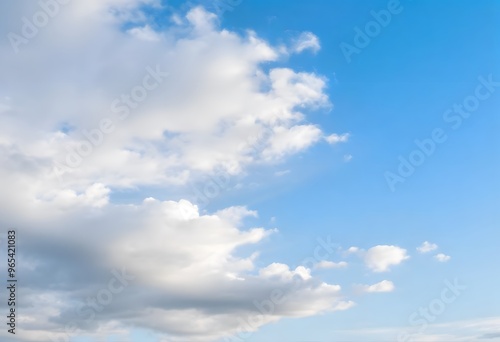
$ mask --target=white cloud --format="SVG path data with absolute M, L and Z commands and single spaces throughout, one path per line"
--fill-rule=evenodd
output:
M 281 127 L 276 127 L 274 130 L 274 134 L 270 141 L 269 147 L 263 151 L 264 157 L 269 160 L 282 157 L 288 154 L 295 153 L 305 149 L 320 139 L 321 135 L 321 130 L 315 126 L 311 125 L 301 125 L 299 126 L 295 126 L 291 128 Z
M 417 251 L 420 253 L 427 253 L 436 250 L 438 247 L 438 245 L 431 243 L 427 241 L 424 241 L 421 246 L 417 247 Z
M 323 139 L 324 134 L 320 127 L 308 121 L 305 113 L 330 106 L 324 77 L 311 72 L 298 72 L 286 66 L 281 57 L 288 52 L 267 42 L 251 31 L 242 34 L 218 28 L 217 16 L 195 7 L 183 18 L 175 17 L 175 26 L 156 31 L 141 8 L 144 4 L 159 6 L 159 1 L 139 0 L 89 0 L 70 2 L 38 35 L 15 54 L 7 40 L 0 42 L 0 71 L 10 99 L 0 103 L 0 178 L 3 192 L 0 196 L 0 225 L 24 227 L 27 272 L 23 282 L 26 306 L 19 308 L 23 313 L 23 335 L 32 342 L 64 336 L 65 325 L 76 319 L 75 308 L 109 283 L 109 270 L 126 268 L 136 278 L 91 324 L 79 327 L 84 335 L 102 337 L 111 332 L 126 337 L 131 327 L 150 329 L 169 339 L 206 340 L 237 332 L 242 317 L 257 322 L 252 329 L 285 317 L 301 317 L 350 308 L 355 304 L 344 298 L 340 285 L 324 283 L 303 266 L 293 269 L 281 262 L 258 267 L 259 245 L 277 230 L 260 227 L 245 228 L 245 218 L 258 216 L 256 212 L 239 205 L 208 213 L 189 200 L 156 200 L 148 194 L 142 203 L 117 205 L 111 200 L 113 191 L 137 190 L 145 186 L 158 186 L 162 193 L 222 170 L 225 175 L 244 174 L 247 167 L 276 161 L 304 150 Z M 7 32 L 20 30 L 19 19 L 38 5 L 28 1 L 17 1 L 11 4 L 0 3 L 0 13 L 5 14 L 0 26 Z M 84 143 L 95 145 L 79 166 L 65 171 L 61 183 L 54 173 L 54 167 L 65 163 Z M 169 74 L 140 100 L 136 100 L 150 71 L 149 67 Z M 274 290 L 281 290 L 287 299 L 264 316 L 254 304 L 266 301 Z M 319 50 L 318 38 L 306 33 L 295 51 Z M 104 117 L 112 120 L 116 130 L 100 135 L 96 130 Z M 120 112 L 128 114 L 126 120 L 120 120 Z
M 316 269 L 329 269 L 344 268 L 348 266 L 348 263 L 343 261 L 339 262 L 334 262 L 326 260 L 323 260 L 318 263 L 315 266 Z
M 99 183 L 97 183 L 87 187 L 81 194 L 69 189 L 49 191 L 49 192 L 39 199 L 47 200 L 62 208 L 69 208 L 81 205 L 81 206 L 98 207 L 96 208 L 103 207 L 108 204 L 110 189 Z
M 320 49 L 320 44 L 319 40 L 317 36 L 310 32 L 304 32 L 300 34 L 300 35 L 296 40 L 293 46 L 293 51 L 297 53 L 301 53 L 305 50 L 310 50 L 314 53 L 317 53 Z
M 350 254 L 358 253 L 360 250 L 360 248 L 355 246 L 352 246 L 348 248 L 346 252 Z
M 236 207 L 232 207 L 217 211 L 216 214 L 217 216 L 226 220 L 239 227 L 242 223 L 242 219 L 246 217 L 258 217 L 258 213 L 255 211 L 249 210 L 245 207 L 240 206 Z
M 442 253 L 440 253 L 434 256 L 434 257 L 437 261 L 442 262 L 446 262 L 450 260 L 451 258 L 451 257 Z
M 133 326 L 153 330 L 162 336 L 167 333 L 171 338 L 198 341 L 215 340 L 226 334 L 238 333 L 242 320 L 253 322 L 252 331 L 265 324 L 287 317 L 304 317 L 330 311 L 349 309 L 354 303 L 344 300 L 340 285 L 326 283 L 311 275 L 310 270 L 302 266 L 292 269 L 284 263 L 272 263 L 263 267 L 257 267 L 258 250 L 243 254 L 237 250 L 241 247 L 256 249 L 263 240 L 270 237 L 275 231 L 260 227 L 244 228 L 242 222 L 245 217 L 258 214 L 243 207 L 232 207 L 209 214 L 201 214 L 196 206 L 187 201 L 164 201 L 148 198 L 139 205 L 107 205 L 98 209 L 78 206 L 61 212 L 56 212 L 57 205 L 53 201 L 50 208 L 31 207 L 35 214 L 24 222 L 25 245 L 29 246 L 25 264 L 29 266 L 29 277 L 24 280 L 23 292 L 30 306 L 22 307 L 26 319 L 22 322 L 24 329 L 37 331 L 38 336 L 60 336 L 66 324 L 73 320 L 84 322 L 74 310 L 90 296 L 94 295 L 109 282 L 109 270 L 126 268 L 126 273 L 135 277 L 124 291 L 114 295 L 114 300 L 99 313 L 99 320 L 88 326 L 78 322 L 84 336 L 94 336 L 100 332 L 125 331 Z M 271 294 L 278 291 L 282 300 L 263 316 L 258 306 L 269 302 Z M 36 219 L 38 211 L 48 212 L 42 221 Z M 61 276 L 43 277 L 47 272 Z M 10 219 L 4 215 L 0 223 Z
M 405 249 L 396 246 L 388 245 L 378 245 L 367 250 L 364 256 L 364 261 L 366 265 L 370 269 L 375 272 L 385 272 L 389 271 L 391 266 L 400 264 L 401 263 L 409 258 Z
M 53 170 L 61 170 L 64 186 L 78 192 L 97 182 L 113 188 L 152 185 L 185 184 L 200 174 L 222 169 L 233 175 L 242 173 L 251 164 L 272 163 L 286 156 L 303 151 L 320 140 L 323 135 L 321 128 L 306 122 L 305 111 L 330 106 L 326 91 L 326 81 L 322 76 L 306 72 L 297 72 L 280 63 L 281 49 L 266 42 L 251 31 L 243 35 L 218 28 L 216 16 L 196 7 L 188 13 L 186 21 L 157 33 L 136 8 L 142 1 L 110 1 L 70 4 L 32 41 L 20 47 L 23 58 L 18 58 L 7 42 L 2 45 L 2 75 L 11 97 L 9 108 L 17 108 L 16 115 L 0 117 L 0 141 L 16 145 L 24 155 L 37 155 L 44 170 L 44 184 L 50 189 L 61 186 Z M 92 147 L 92 152 L 75 168 L 60 168 L 70 155 L 75 156 L 82 143 L 89 142 L 82 131 L 94 131 L 102 118 L 109 118 L 115 126 L 114 133 L 104 134 L 103 143 Z M 158 87 L 148 92 L 144 101 L 135 101 L 132 95 L 137 86 L 141 86 L 148 66 L 169 74 Z M 127 32 L 120 32 L 120 24 L 131 19 L 140 20 Z M 63 133 L 57 129 L 65 122 L 73 128 Z M 66 54 L 64 63 L 59 62 L 61 50 Z M 35 196 L 43 194 L 46 189 L 38 188 Z M 110 12 L 119 15 L 110 22 Z M 126 121 L 120 119 L 120 114 L 128 114 Z M 8 29 L 19 30 L 15 22 Z M 270 62 L 275 62 L 269 70 L 264 68 Z M 95 54 L 99 54 L 99 63 L 95 63 Z M 92 28 L 83 24 L 93 22 Z M 44 84 L 42 90 L 35 84 Z M 74 151 L 69 154 L 67 145 Z
M 392 281 L 384 280 L 380 282 L 372 285 L 358 285 L 357 288 L 361 291 L 367 293 L 373 293 L 390 292 L 394 291 L 395 287 Z
M 330 144 L 334 144 L 346 142 L 349 140 L 350 135 L 349 133 L 345 133 L 343 134 L 332 134 L 328 136 L 325 137 L 325 140 Z
M 304 280 L 311 279 L 310 270 L 302 266 L 298 266 L 295 270 L 291 271 L 287 265 L 278 263 L 274 263 L 260 270 L 259 273 L 262 276 L 266 278 L 271 278 L 276 277 L 280 279 L 291 280 L 294 276 L 298 276 Z
M 142 27 L 135 27 L 126 31 L 136 38 L 148 41 L 159 41 L 162 37 L 156 32 L 148 25 L 146 25 Z

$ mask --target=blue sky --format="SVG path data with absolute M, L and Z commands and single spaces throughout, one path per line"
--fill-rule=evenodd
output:
M 481 75 L 499 74 L 499 40 L 494 28 L 499 12 L 498 3 L 486 1 L 480 5 L 470 1 L 455 2 L 403 1 L 404 10 L 348 64 L 343 56 L 338 44 L 345 42 L 352 44 L 355 26 L 361 27 L 371 19 L 369 12 L 387 8 L 386 1 L 363 1 L 348 5 L 342 1 L 294 2 L 290 3 L 253 1 L 243 3 L 233 12 L 225 14 L 223 23 L 229 27 L 252 27 L 271 40 L 290 31 L 311 30 L 321 40 L 321 51 L 315 56 L 302 56 L 289 62 L 302 70 L 314 70 L 329 77 L 329 95 L 335 105 L 332 112 L 314 114 L 314 121 L 325 127 L 350 132 L 352 136 L 347 145 L 333 148 L 320 146 L 290 162 L 289 182 L 280 182 L 269 192 L 268 183 L 247 197 L 263 217 L 275 216 L 282 229 L 281 247 L 272 242 L 264 256 L 279 257 L 288 262 L 299 263 L 314 247 L 314 237 L 331 235 L 335 241 L 346 247 L 353 245 L 366 247 L 386 243 L 404 246 L 413 251 L 424 240 L 434 241 L 453 258 L 446 264 L 431 262 L 427 256 L 416 255 L 402 267 L 391 274 L 391 278 L 399 286 L 395 292 L 378 298 L 361 298 L 359 306 L 348 311 L 302 320 L 287 320 L 262 329 L 251 341 L 273 341 L 279 336 L 290 341 L 308 340 L 321 341 L 351 340 L 349 334 L 338 337 L 335 330 L 351 330 L 409 325 L 408 315 L 435 297 L 445 279 L 459 278 L 468 286 L 466 293 L 435 322 L 446 323 L 498 315 L 499 298 L 495 293 L 499 278 L 493 270 L 497 251 L 498 193 L 499 187 L 498 126 L 499 92 L 488 100 L 457 130 L 453 130 L 442 118 L 444 111 L 473 92 Z M 389 191 L 383 172 L 396 170 L 399 155 L 406 157 L 415 149 L 414 140 L 428 138 L 434 128 L 443 128 L 449 137 L 404 183 L 396 185 L 396 192 Z M 377 282 L 378 277 L 347 270 L 325 275 L 326 279 L 349 282 Z M 341 164 L 343 153 L 354 157 L 349 163 Z
M 499 3 L 495 1 L 304 1 L 235 0 L 231 10 L 220 12 L 213 1 L 104 0 L 64 4 L 32 38 L 24 34 L 22 17 L 33 21 L 42 6 L 26 1 L 2 6 L 1 70 L 5 76 L 0 85 L 0 155 L 6 166 L 0 174 L 7 195 L 0 196 L 0 225 L 20 227 L 25 236 L 24 273 L 25 315 L 16 339 L 2 330 L 2 339 L 25 342 L 42 338 L 82 342 L 105 341 L 249 341 L 500 341 L 500 307 L 498 263 L 500 168 L 499 145 L 500 72 Z M 99 297 L 123 266 L 135 277 L 103 304 Z M 144 99 L 129 107 L 130 119 L 118 120 L 112 103 L 124 105 L 123 94 L 133 95 L 137 87 L 144 89 Z M 291 293 L 288 299 L 264 314 L 255 303 L 268 303 L 274 289 Z M 85 299 L 96 295 L 103 310 L 94 310 Z M 316 250 L 330 240 L 330 252 L 318 259 Z M 85 320 L 77 308 L 86 308 L 94 317 Z M 384 26 L 375 23 L 374 13 L 388 20 Z M 91 142 L 89 154 L 81 153 L 82 142 Z M 258 319 L 247 331 L 238 323 Z M 67 333 L 67 322 L 75 322 L 79 330 Z M 114 128 L 107 133 L 102 123 L 107 118 Z M 370 42 L 360 47 L 359 32 Z M 346 45 L 357 51 L 346 56 Z M 366 34 L 369 25 L 379 32 Z M 79 160 L 71 166 L 70 154 Z M 206 196 L 210 185 L 216 194 Z M 47 272 L 59 275 L 46 279 Z

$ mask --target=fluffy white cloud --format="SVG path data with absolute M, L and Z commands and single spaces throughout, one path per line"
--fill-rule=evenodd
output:
M 275 127 L 273 136 L 270 141 L 269 147 L 263 151 L 263 154 L 266 159 L 271 160 L 275 158 L 280 158 L 286 155 L 300 151 L 308 147 L 319 140 L 321 136 L 321 130 L 315 126 L 311 125 L 302 125 L 293 127 L 290 129 L 283 127 Z
M 306 280 L 311 279 L 310 270 L 302 266 L 298 266 L 295 270 L 291 271 L 287 265 L 278 263 L 274 263 L 260 270 L 259 273 L 262 276 L 266 278 L 273 278 L 275 277 L 281 279 L 291 280 L 295 276 L 299 276 L 302 280 Z
M 367 250 L 364 256 L 364 261 L 366 265 L 370 269 L 375 272 L 384 272 L 389 271 L 391 266 L 400 264 L 401 263 L 409 258 L 405 249 L 396 246 L 388 245 L 378 245 Z
M 156 331 L 161 338 L 204 341 L 246 330 L 253 331 L 263 325 L 287 317 L 300 317 L 350 308 L 354 303 L 344 298 L 339 284 L 328 284 L 311 275 L 310 269 L 278 263 L 257 267 L 258 245 L 276 231 L 261 227 L 245 228 L 245 218 L 258 215 L 244 207 L 231 207 L 207 214 L 188 200 L 160 201 L 148 196 L 141 204 L 113 204 L 113 192 L 149 186 L 173 188 L 221 171 L 225 176 L 240 174 L 251 164 L 273 163 L 321 141 L 325 134 L 318 126 L 308 122 L 304 112 L 331 106 L 326 93 L 327 79 L 314 73 L 297 72 L 287 67 L 286 59 L 292 49 L 317 51 L 319 44 L 312 36 L 304 36 L 301 45 L 285 49 L 270 44 L 251 31 L 241 34 L 221 29 L 216 16 L 200 8 L 191 9 L 183 18 L 175 16 L 175 25 L 158 31 L 141 9 L 142 5 L 161 6 L 157 0 L 93 0 L 72 2 L 60 7 L 58 15 L 15 53 L 8 39 L 0 42 L 0 67 L 3 85 L 0 89 L 0 177 L 3 192 L 0 196 L 0 225 L 24 227 L 23 291 L 26 305 L 21 305 L 21 333 L 28 342 L 66 337 L 65 326 L 72 321 L 83 322 L 78 328 L 83 335 L 101 338 L 111 333 L 126 337 L 132 326 Z M 96 314 L 97 318 L 87 321 L 79 314 L 91 311 L 85 300 L 97 296 L 110 283 L 111 271 L 124 269 L 135 278 Z M 30 17 L 40 9 L 37 2 L 0 3 L 1 30 L 20 34 L 22 23 L 17 18 Z M 7 332 L 0 331 L 1 340 L 7 339 Z M 256 249 L 246 255 L 241 248 Z M 242 328 L 241 321 L 253 323 Z
M 438 247 L 438 245 L 431 243 L 427 241 L 424 241 L 421 246 L 417 247 L 417 251 L 420 253 L 427 253 L 436 250 Z
M 434 256 L 434 257 L 437 261 L 442 262 L 446 262 L 450 260 L 451 258 L 451 256 L 446 255 L 442 253 L 440 253 Z
M 361 291 L 367 293 L 391 292 L 394 291 L 395 287 L 392 281 L 384 280 L 380 282 L 372 285 L 358 285 L 357 288 Z
M 258 227 L 245 229 L 244 218 L 257 214 L 243 207 L 232 207 L 209 214 L 201 214 L 196 206 L 187 201 L 162 201 L 149 198 L 139 205 L 108 205 L 94 208 L 76 203 L 61 213 L 54 210 L 57 206 L 55 201 L 42 222 L 29 216 L 24 224 L 23 241 L 26 251 L 21 271 L 25 275 L 22 290 L 28 304 L 19 307 L 23 312 L 22 335 L 47 338 L 64 336 L 64 328 L 70 321 L 76 321 L 84 336 L 95 336 L 136 327 L 149 329 L 172 339 L 189 339 L 193 341 L 215 340 L 224 335 L 257 330 L 260 326 L 287 317 L 304 317 L 324 312 L 349 309 L 354 303 L 344 298 L 339 285 L 326 283 L 312 276 L 310 270 L 302 266 L 292 269 L 284 263 L 272 263 L 263 267 L 256 267 L 257 251 L 241 255 L 240 246 L 255 247 L 275 231 Z M 98 297 L 101 290 L 109 287 L 113 268 L 131 278 L 123 291 L 115 292 L 110 302 L 101 302 L 99 311 L 91 310 L 86 298 Z M 12 218 L 1 217 L 0 224 L 7 224 Z M 35 211 L 48 211 L 44 208 L 31 208 Z M 99 318 L 87 320 L 92 313 Z
M 8 42 L 0 46 L 1 52 L 2 78 L 9 86 L 3 88 L 0 97 L 10 96 L 9 104 L 0 107 L 4 114 L 0 117 L 0 143 L 10 149 L 17 148 L 19 153 L 29 157 L 36 155 L 43 170 L 46 189 L 62 187 L 56 174 L 63 178 L 63 187 L 79 192 L 95 183 L 114 188 L 147 185 L 184 184 L 200 173 L 209 173 L 221 169 L 231 174 L 241 173 L 246 166 L 253 163 L 273 162 L 291 154 L 302 151 L 320 140 L 324 135 L 320 128 L 306 122 L 303 110 L 329 107 L 325 79 L 313 73 L 297 72 L 283 65 L 287 52 L 264 41 L 251 31 L 243 35 L 218 28 L 216 16 L 199 8 L 192 9 L 183 20 L 161 32 L 154 31 L 143 13 L 137 9 L 140 4 L 156 4 L 151 1 L 110 0 L 68 4 L 35 38 L 19 47 L 19 54 L 15 54 Z M 19 32 L 22 22 L 5 22 L 8 31 Z M 103 119 L 107 120 L 108 133 L 99 132 Z M 132 26 L 126 33 L 119 30 L 124 21 Z M 40 9 L 32 6 L 25 10 L 29 13 Z M 34 197 L 44 193 L 45 189 L 39 188 Z M 23 13 L 23 6 L 19 3 L 16 11 Z M 61 50 L 66 58 L 61 62 Z

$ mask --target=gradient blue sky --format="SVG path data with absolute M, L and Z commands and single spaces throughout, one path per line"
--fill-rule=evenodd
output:
M 500 80 L 500 39 L 498 27 L 500 4 L 494 1 L 401 1 L 404 10 L 358 55 L 353 55 L 351 63 L 347 63 L 339 47 L 342 42 L 352 43 L 354 36 L 353 26 L 363 27 L 371 19 L 369 11 L 387 8 L 387 1 L 291 1 L 256 1 L 244 1 L 235 11 L 224 14 L 223 25 L 232 28 L 252 28 L 270 40 L 276 40 L 290 32 L 305 30 L 315 33 L 321 41 L 321 51 L 315 56 L 299 56 L 290 63 L 301 70 L 314 70 L 329 77 L 329 94 L 335 108 L 331 113 L 314 113 L 314 120 L 323 126 L 350 132 L 352 136 L 348 144 L 338 147 L 320 146 L 303 154 L 284 167 L 293 171 L 285 176 L 288 180 L 271 184 L 263 180 L 261 187 L 240 199 L 257 209 L 263 218 L 274 216 L 282 229 L 279 241 L 273 241 L 262 255 L 262 259 L 279 257 L 293 265 L 313 251 L 314 237 L 331 235 L 333 240 L 346 247 L 353 245 L 364 247 L 386 243 L 405 246 L 412 250 L 424 240 L 434 241 L 453 258 L 447 263 L 428 263 L 427 256 L 416 255 L 390 275 L 397 287 L 396 292 L 375 298 L 361 298 L 359 306 L 347 311 L 301 320 L 287 320 L 264 328 L 249 340 L 254 341 L 315 341 L 368 340 L 366 336 L 358 338 L 335 331 L 407 326 L 409 315 L 438 295 L 445 279 L 459 278 L 467 287 L 467 291 L 438 318 L 436 324 L 498 315 L 500 306 L 498 265 L 500 169 L 500 115 L 500 90 L 481 104 L 479 109 L 455 131 L 442 118 L 444 111 L 473 93 L 479 77 L 493 74 L 494 79 Z M 395 193 L 389 190 L 383 175 L 387 171 L 395 172 L 400 155 L 406 157 L 415 149 L 414 140 L 428 138 L 434 128 L 444 128 L 449 138 L 402 184 L 397 184 Z M 325 273 L 326 280 L 335 281 L 342 279 L 341 284 L 375 282 L 381 277 L 345 270 Z M 340 164 L 343 154 L 351 154 L 353 158 L 350 163 Z
M 244 0 L 230 11 L 219 13 L 220 28 L 243 35 L 249 29 L 273 47 L 290 44 L 303 32 L 310 32 L 319 39 L 320 50 L 308 49 L 262 66 L 266 72 L 277 66 L 285 66 L 297 72 L 313 73 L 324 78 L 330 106 L 314 108 L 304 106 L 305 122 L 317 125 L 324 132 L 350 135 L 346 142 L 331 144 L 321 141 L 284 159 L 249 165 L 231 179 L 230 184 L 206 204 L 198 202 L 192 188 L 203 189 L 212 176 L 209 172 L 186 185 L 137 183 L 129 187 L 109 183 L 109 206 L 140 205 L 148 196 L 163 201 L 186 199 L 199 206 L 200 213 L 211 214 L 232 206 L 243 206 L 258 213 L 258 217 L 245 217 L 245 226 L 279 230 L 254 246 L 241 246 L 234 255 L 243 259 L 257 249 L 260 253 L 254 262 L 257 270 L 274 263 L 286 264 L 293 270 L 314 254 L 318 239 L 330 238 L 339 247 L 327 260 L 348 263 L 346 268 L 312 270 L 312 274 L 327 283 L 341 285 L 344 295 L 357 304 L 346 310 L 320 313 L 300 318 L 286 317 L 261 327 L 244 340 L 250 342 L 291 341 L 397 341 L 401 331 L 415 333 L 420 327 L 412 323 L 411 315 L 439 298 L 448 281 L 464 284 L 467 288 L 435 318 L 431 325 L 421 330 L 421 341 L 471 340 L 500 341 L 499 249 L 500 197 L 500 84 L 494 88 L 488 99 L 478 101 L 479 107 L 455 129 L 442 115 L 474 94 L 483 78 L 500 82 L 500 2 L 492 0 L 474 1 L 400 0 L 400 13 L 392 15 L 390 22 L 348 61 L 340 46 L 344 43 L 353 45 L 357 27 L 363 29 L 373 19 L 371 11 L 386 10 L 390 1 L 368 0 L 353 1 L 339 0 L 308 1 Z M 200 4 L 208 11 L 216 11 L 213 0 L 162 2 L 163 8 L 144 7 L 148 25 L 156 32 L 169 31 L 173 14 L 181 17 Z M 437 128 L 448 137 L 403 181 L 391 188 L 387 181 L 387 171 L 397 174 L 401 156 L 405 160 L 418 148 L 414 140 L 429 139 Z M 406 250 L 409 258 L 391 267 L 389 272 L 373 272 L 362 259 L 365 252 L 377 245 L 398 246 Z M 131 324 L 128 340 L 133 342 L 180 341 L 157 332 Z M 394 289 L 379 293 L 360 293 L 359 286 L 376 284 L 385 280 L 393 282 Z M 436 249 L 427 253 L 416 251 L 426 241 L 438 245 Z M 72 342 L 94 342 L 93 338 L 82 334 L 70 337 Z M 124 21 L 119 29 L 127 33 L 136 23 Z M 435 257 L 439 253 L 449 256 L 449 260 L 440 263 Z M 110 335 L 106 341 L 122 341 L 123 335 Z M 352 246 L 359 247 L 360 255 L 345 252 Z M 10 87 L 1 86 L 2 97 Z M 101 217 L 93 211 L 87 217 Z

